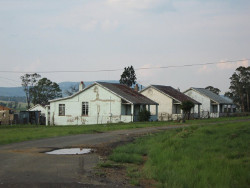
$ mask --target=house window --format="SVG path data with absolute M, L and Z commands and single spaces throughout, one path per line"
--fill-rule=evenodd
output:
M 218 113 L 218 105 L 212 105 L 212 113 Z
M 179 104 L 174 104 L 173 114 L 181 114 L 180 104 L 179 106 Z
M 88 102 L 82 102 L 82 116 L 88 116 L 89 109 L 89 105 Z
M 59 104 L 59 116 L 65 116 L 65 104 Z
M 126 104 L 125 107 L 125 114 L 123 115 L 131 115 L 131 105 Z

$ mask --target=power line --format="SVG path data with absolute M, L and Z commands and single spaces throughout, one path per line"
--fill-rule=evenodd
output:
M 23 73 L 21 74 L 30 73 L 40 73 L 38 74 L 45 73 L 83 73 L 100 72 L 110 72 L 121 71 L 125 69 L 104 69 L 102 70 L 72 70 L 54 71 L 39 71 L 35 72 L 25 71 L 4 71 L 0 70 L 1 73 Z M 189 67 L 198 66 L 211 65 L 220 64 L 235 63 L 245 61 L 249 61 L 250 59 L 241 59 L 237 60 L 230 60 L 222 62 L 204 63 L 195 64 L 177 65 L 163 66 L 159 67 L 135 68 L 135 70 L 140 70 L 157 69 L 161 69 L 176 68 Z

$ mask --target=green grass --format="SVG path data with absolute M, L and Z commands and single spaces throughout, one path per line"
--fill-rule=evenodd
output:
M 110 157 L 111 160 L 115 159 L 115 162 L 126 163 L 140 164 L 144 155 L 147 155 L 147 160 L 144 165 L 143 170 L 137 177 L 132 179 L 132 182 L 138 182 L 141 178 L 154 180 L 159 183 L 155 187 L 231 187 L 250 187 L 250 123 L 248 122 L 210 124 L 209 126 L 200 126 L 194 125 L 190 127 L 181 128 L 137 139 L 134 143 L 122 146 L 115 149 Z M 136 155 L 136 158 L 132 157 L 128 161 L 127 155 L 133 156 Z M 120 158 L 123 154 L 125 158 Z
M 120 123 L 116 124 L 96 125 L 92 125 L 70 126 L 52 126 L 30 125 L 0 125 L 0 145 L 18 142 L 43 138 L 55 137 L 59 136 L 72 135 L 80 134 L 95 133 L 105 132 L 109 131 L 118 130 L 138 128 L 148 127 L 153 126 L 158 126 L 169 125 L 180 124 L 176 122 L 137 122 L 135 123 Z
M 91 133 L 95 133 L 126 129 L 141 128 L 145 127 L 158 126 L 180 125 L 180 123 L 173 121 L 167 122 L 147 122 L 125 123 L 112 124 L 100 125 L 92 125 L 70 126 L 48 126 L 26 125 L 0 125 L 0 145 L 18 142 L 43 138 L 55 137 L 60 136 L 71 135 Z M 218 122 L 222 123 L 224 121 L 237 120 L 249 118 L 250 117 L 239 117 L 235 118 L 224 118 L 197 120 L 187 121 L 186 124 L 200 124 Z

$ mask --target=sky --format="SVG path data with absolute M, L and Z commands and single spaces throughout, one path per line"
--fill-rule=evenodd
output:
M 230 77 L 238 66 L 249 66 L 250 32 L 250 0 L 131 0 L 0 0 L 0 87 L 10 87 L 21 86 L 20 76 L 25 73 L 1 72 L 2 71 L 32 72 L 61 71 L 87 71 L 109 69 L 120 69 L 113 72 L 41 73 L 41 76 L 49 79 L 54 82 L 74 81 L 119 80 L 123 68 L 131 65 L 136 69 L 211 63 L 232 61 L 236 62 L 210 65 L 161 69 L 136 70 L 137 81 L 145 86 L 152 84 L 166 85 L 179 88 L 183 91 L 191 87 L 205 87 L 210 85 L 219 88 L 223 93 L 228 90 L 230 83 Z

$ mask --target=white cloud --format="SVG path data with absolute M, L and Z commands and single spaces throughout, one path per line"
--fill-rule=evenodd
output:
M 198 73 L 203 74 L 204 73 L 208 73 L 212 72 L 213 69 L 210 67 L 206 65 L 203 65 L 202 67 L 198 69 Z
M 36 59 L 38 60 L 33 61 L 26 66 L 23 66 L 17 65 L 13 67 L 13 71 L 28 72 L 36 72 L 40 70 L 42 70 L 40 69 L 44 66 L 43 65 L 40 60 L 41 59 Z
M 225 61 L 221 61 L 221 62 L 219 65 L 218 63 L 216 67 L 222 70 L 229 69 L 235 69 L 240 66 L 247 67 L 248 65 L 248 60 L 242 60 L 244 61 L 232 62 L 232 63 Z
M 164 2 L 160 0 L 108 0 L 107 3 L 112 6 L 114 6 L 118 8 L 119 7 L 127 8 L 138 9 L 148 9 L 153 7 L 157 5 L 160 5 L 158 4 Z
M 104 31 L 112 30 L 118 27 L 119 23 L 117 20 L 111 20 L 107 19 L 103 21 L 102 20 L 101 27 Z
M 68 9 L 68 10 L 53 16 L 49 18 L 44 19 L 44 23 L 41 28 L 56 28 L 71 29 L 75 30 L 79 29 L 83 31 L 92 31 L 100 28 L 100 29 L 105 31 L 109 30 L 113 30 L 117 28 L 119 24 L 118 20 L 114 18 L 114 12 L 109 10 L 106 3 L 102 1 L 93 1 L 86 3 L 82 3 L 81 5 Z
M 161 74 L 160 69 L 157 69 L 158 68 L 162 66 L 163 65 L 157 64 L 145 64 L 141 66 L 137 72 L 137 78 L 139 83 L 144 85 L 145 86 L 152 84 L 153 84 L 152 81 L 155 82 L 155 80 L 154 78 L 156 78 L 158 74 L 159 75 Z M 155 67 L 156 69 L 154 69 Z M 156 70 L 158 71 L 155 71 Z

